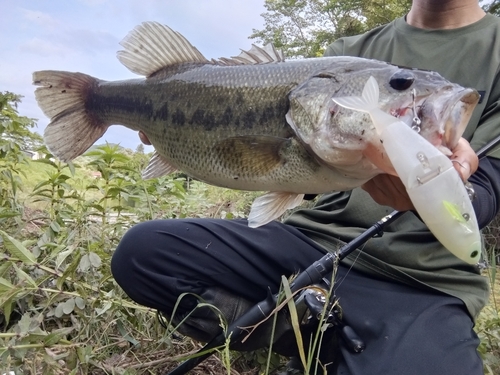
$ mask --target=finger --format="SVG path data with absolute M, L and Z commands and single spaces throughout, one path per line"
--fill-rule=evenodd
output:
M 452 160 L 453 165 L 455 169 L 458 173 L 463 181 L 465 181 L 472 175 L 471 170 L 470 163 L 466 161 Z
M 399 177 L 392 176 L 388 176 L 390 177 L 388 183 L 389 181 L 392 186 L 394 191 L 397 191 L 398 195 L 399 195 L 406 198 L 407 196 L 409 200 L 408 194 L 406 188 Z
M 457 144 L 457 146 L 451 151 L 453 152 L 450 158 L 452 161 L 455 168 L 461 177 L 464 181 L 468 179 L 478 168 L 479 160 L 474 150 L 470 146 L 469 142 L 462 137 Z
M 374 185 L 379 190 L 388 198 L 393 197 L 400 197 L 398 196 L 406 197 L 407 195 L 406 189 L 403 184 L 399 178 L 391 175 L 379 175 L 371 180 Z
M 401 211 L 412 210 L 414 207 L 407 193 L 406 189 L 399 178 L 384 174 L 375 177 L 363 185 L 362 184 L 362 189 L 366 191 L 371 196 L 373 200 L 379 204 L 392 207 Z

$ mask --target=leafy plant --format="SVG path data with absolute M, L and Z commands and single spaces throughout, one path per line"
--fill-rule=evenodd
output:
M 204 217 L 234 218 L 246 216 L 250 203 L 257 193 L 239 192 L 211 187 L 182 175 L 176 175 L 147 180 L 140 177 L 149 157 L 141 152 L 134 153 L 109 144 L 94 148 L 71 164 L 62 163 L 53 159 L 49 151 L 40 144 L 40 137 L 31 132 L 34 122 L 17 114 L 15 107 L 19 97 L 1 93 L 0 149 L 0 373 L 14 371 L 18 374 L 145 374 L 160 368 L 171 367 L 200 348 L 197 344 L 163 327 L 157 319 L 156 312 L 131 302 L 111 277 L 110 260 L 114 249 L 127 229 L 140 221 L 161 218 Z M 478 320 L 476 329 L 482 340 L 480 351 L 485 360 L 486 374 L 497 374 L 500 368 L 498 301 L 493 293 L 492 301 Z M 257 368 L 263 374 L 269 373 L 280 363 L 280 357 L 265 350 L 244 354 L 230 352 L 225 347 L 219 355 L 207 361 L 211 372 L 224 373 L 235 367 L 249 371 Z M 494 256 L 490 264 L 490 278 L 499 290 Z M 27 152 L 35 148 L 41 153 L 41 159 L 31 161 Z M 209 371 L 202 366 L 198 371 L 201 375 Z M 488 233 L 496 233 L 493 225 Z
M 0 373 L 11 370 L 17 373 L 90 374 L 98 370 L 105 373 L 132 374 L 147 368 L 151 359 L 164 364 L 181 356 L 165 355 L 166 350 L 172 351 L 172 332 L 166 332 L 156 318 L 156 312 L 131 302 L 111 277 L 110 260 L 113 250 L 126 230 L 135 223 L 150 219 L 195 216 L 216 206 L 220 198 L 211 201 L 208 187 L 198 181 L 190 181 L 182 176 L 171 176 L 145 181 L 141 178 L 140 170 L 144 168 L 147 158 L 144 154 L 127 152 L 115 145 L 105 145 L 94 148 L 74 164 L 62 163 L 53 159 L 49 151 L 39 144 L 40 137 L 30 131 L 34 121 L 18 115 L 15 109 L 18 97 L 9 94 L 1 96 L 2 104 L 0 151 L 0 227 Z M 31 161 L 28 151 L 35 147 L 42 157 Z M 182 353 L 192 350 L 182 343 Z M 19 195 L 22 186 L 30 188 Z M 233 213 L 227 209 L 227 216 Z
M 34 120 L 19 115 L 17 109 L 17 105 L 20 101 L 20 96 L 8 92 L 0 93 L 0 223 L 4 228 L 12 226 L 19 222 L 19 217 L 23 214 L 22 205 L 19 201 L 19 192 L 22 187 L 21 179 L 22 173 L 19 168 L 20 164 L 25 163 L 28 158 L 27 152 L 31 149 L 35 148 L 39 145 L 41 138 L 29 130 L 35 124 Z
M 264 21 L 264 27 L 261 31 L 254 29 L 250 37 L 264 44 L 273 43 L 275 47 L 282 50 L 287 57 L 317 57 L 322 56 L 325 49 L 329 44 L 341 37 L 359 34 L 372 28 L 389 22 L 394 18 L 404 15 L 410 8 L 411 0 L 398 1 L 394 0 L 377 1 L 367 0 L 266 0 L 264 4 L 266 12 L 262 14 Z

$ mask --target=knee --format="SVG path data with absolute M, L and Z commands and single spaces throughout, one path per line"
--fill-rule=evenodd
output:
M 124 283 L 134 277 L 139 267 L 140 269 L 141 260 L 146 259 L 148 251 L 150 251 L 151 239 L 154 231 L 150 222 L 143 222 L 131 227 L 125 234 L 120 241 L 112 256 L 111 263 L 111 269 L 113 276 L 118 283 L 123 287 Z

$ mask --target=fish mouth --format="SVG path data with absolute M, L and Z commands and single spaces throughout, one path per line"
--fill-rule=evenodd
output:
M 464 131 L 468 124 L 474 110 L 479 101 L 480 97 L 479 93 L 475 90 L 471 89 L 466 89 L 461 93 L 457 94 L 458 98 L 453 105 L 450 106 L 444 117 L 446 120 L 442 126 L 444 130 L 444 137 L 443 142 L 448 148 L 453 149 L 457 144 Z
M 464 131 L 480 98 L 479 93 L 474 89 L 449 86 L 429 96 L 418 106 L 420 109 L 417 116 L 422 120 L 421 133 L 428 133 L 426 137 L 436 146 L 445 150 L 452 150 L 456 146 Z

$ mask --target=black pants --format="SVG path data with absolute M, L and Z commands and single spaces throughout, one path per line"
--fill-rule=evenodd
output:
M 128 231 L 117 248 L 112 260 L 113 275 L 122 288 L 137 303 L 151 307 L 170 315 L 179 296 L 184 293 L 192 293 L 219 307 L 230 323 L 253 304 L 264 299 L 269 288 L 274 292 L 278 290 L 282 274 L 288 276 L 301 271 L 325 254 L 325 250 L 293 227 L 276 222 L 255 229 L 248 228 L 245 220 L 185 219 L 181 220 L 158 220 L 139 224 Z M 417 289 L 390 281 L 371 278 L 340 265 L 334 286 L 347 322 L 367 344 L 364 352 L 356 354 L 341 346 L 342 359 L 336 373 L 348 375 L 478 375 L 483 374 L 482 362 L 476 351 L 479 341 L 473 330 L 473 323 L 463 303 L 459 299 L 433 291 Z M 210 318 L 210 314 L 200 313 L 187 331 L 195 338 L 207 341 L 217 332 L 219 322 Z M 189 312 L 196 306 L 197 300 L 188 296 L 179 305 L 180 314 Z

